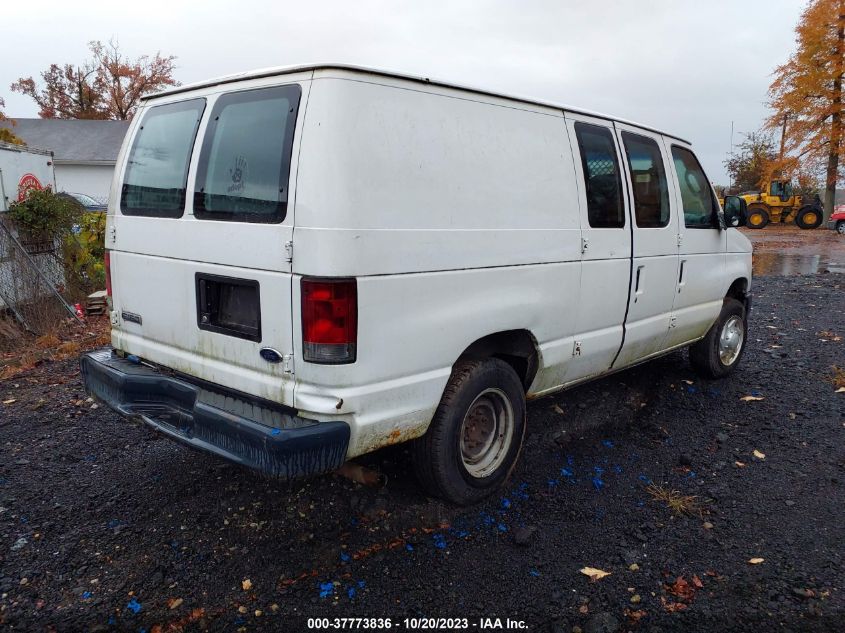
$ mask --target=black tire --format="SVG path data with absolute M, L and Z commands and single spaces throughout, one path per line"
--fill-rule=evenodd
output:
M 754 229 L 761 229 L 768 225 L 770 221 L 770 216 L 767 210 L 758 206 L 748 208 L 747 212 L 746 227 Z
M 748 341 L 747 330 L 747 321 L 744 305 L 738 300 L 726 297 L 719 317 L 703 339 L 689 347 L 689 356 L 692 367 L 700 377 L 715 379 L 723 378 L 730 374 L 740 362 Z M 740 345 L 737 355 L 729 362 L 725 362 L 720 352 L 720 339 L 724 329 L 730 320 L 735 326 L 737 317 L 741 328 L 742 336 Z
M 795 220 L 796 225 L 803 229 L 814 229 L 820 226 L 823 221 L 823 213 L 817 208 L 811 205 L 805 205 L 799 209 L 798 213 Z
M 471 505 L 497 490 L 509 476 L 517 461 L 523 442 L 526 423 L 525 395 L 521 381 L 511 366 L 498 359 L 459 361 L 454 367 L 441 400 L 426 434 L 412 443 L 414 465 L 418 479 L 427 492 L 459 505 Z M 512 414 L 512 431 L 501 440 L 502 448 L 495 452 L 494 469 L 482 476 L 473 476 L 468 469 L 462 447 L 466 441 L 464 422 L 471 406 L 478 412 L 478 400 L 491 397 L 509 402 Z M 494 444 L 503 436 L 493 432 Z
M 845 220 L 840 220 L 836 222 L 835 227 L 836 232 L 841 235 L 845 235 Z

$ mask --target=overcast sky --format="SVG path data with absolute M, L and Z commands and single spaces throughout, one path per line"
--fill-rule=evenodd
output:
M 711 179 L 720 184 L 728 181 L 722 163 L 730 147 L 731 120 L 735 122 L 735 143 L 742 133 L 758 128 L 766 115 L 766 92 L 774 68 L 786 60 L 794 47 L 794 28 L 805 2 L 798 0 L 595 0 L 591 2 L 564 0 L 419 0 L 415 2 L 381 0 L 323 1 L 239 0 L 149 0 L 119 3 L 112 0 L 41 0 L 34 5 L 21 1 L 3 3 L 3 35 L 0 39 L 0 96 L 5 99 L 7 116 L 36 117 L 38 109 L 29 98 L 10 92 L 9 85 L 19 77 L 37 76 L 51 63 L 80 62 L 87 58 L 88 40 L 117 38 L 124 50 L 132 56 L 159 51 L 178 56 L 176 78 L 184 83 L 253 68 L 318 61 L 330 61 L 376 66 L 605 112 L 664 129 L 692 141 Z

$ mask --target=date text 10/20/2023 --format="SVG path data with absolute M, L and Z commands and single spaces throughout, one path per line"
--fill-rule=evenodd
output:
M 308 630 L 368 630 L 372 631 L 387 630 L 424 630 L 428 631 L 463 630 L 490 631 L 503 630 L 528 630 L 528 625 L 522 620 L 507 618 L 432 618 L 420 617 L 396 619 L 386 618 L 343 617 L 339 618 L 308 618 L 307 624 Z

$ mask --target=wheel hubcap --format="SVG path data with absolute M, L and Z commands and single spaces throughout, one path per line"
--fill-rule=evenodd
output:
M 512 440 L 514 425 L 514 414 L 510 401 L 504 392 L 496 388 L 489 388 L 478 395 L 469 408 L 463 420 L 460 432 L 460 447 L 462 462 L 468 473 L 475 478 L 481 478 L 487 476 L 496 470 L 504 460 Z
M 805 223 L 808 224 L 813 224 L 817 222 L 818 217 L 814 212 L 810 212 L 805 214 L 804 219 Z
M 763 218 L 762 214 L 757 213 L 753 213 L 750 217 L 749 219 L 749 223 L 755 226 L 762 224 Z
M 719 354 L 722 365 L 731 366 L 737 359 L 741 350 L 744 339 L 744 322 L 740 317 L 733 315 L 725 323 L 722 329 L 719 340 Z

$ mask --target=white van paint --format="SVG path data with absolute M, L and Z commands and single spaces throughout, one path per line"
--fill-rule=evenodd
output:
M 534 347 L 525 378 L 528 398 L 550 393 L 696 342 L 714 325 L 729 292 L 750 296 L 751 250 L 748 240 L 732 228 L 686 228 L 681 188 L 673 161 L 673 148 L 689 148 L 687 141 L 631 123 L 555 105 L 360 68 L 337 66 L 309 66 L 256 72 L 184 87 L 147 100 L 136 116 L 119 157 L 109 207 L 106 247 L 111 250 L 113 348 L 144 362 L 294 410 L 299 418 L 322 422 L 339 421 L 349 426 L 348 458 L 426 433 L 458 359 L 479 340 L 521 331 Z M 294 129 L 285 219 L 278 225 L 199 219 L 193 205 L 200 153 L 215 105 L 222 95 L 291 84 L 301 89 Z M 193 99 L 206 100 L 191 155 L 183 215 L 176 218 L 132 216 L 120 210 L 128 155 L 149 111 Z M 300 288 L 302 278 L 354 279 L 357 286 L 357 352 L 354 363 L 327 365 L 304 360 Z M 257 281 L 260 288 L 261 341 L 248 340 L 198 328 L 195 275 L 205 274 Z M 624 190 L 624 228 L 595 228 L 590 226 L 583 160 L 575 132 L 579 123 L 602 127 L 612 139 Z M 626 132 L 649 139 L 659 154 L 665 176 L 664 227 L 636 227 L 632 188 L 649 189 L 651 176 L 633 175 L 626 156 Z M 266 347 L 276 351 L 285 362 L 269 363 L 258 352 Z

